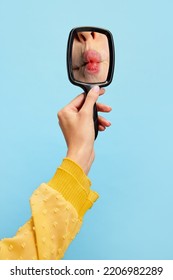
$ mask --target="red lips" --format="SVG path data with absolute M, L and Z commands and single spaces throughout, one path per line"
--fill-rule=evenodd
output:
M 93 50 L 89 50 L 85 52 L 84 53 L 83 57 L 86 64 L 85 65 L 85 69 L 87 72 L 92 74 L 93 73 L 98 73 L 100 69 L 99 63 L 101 62 L 101 57 L 99 53 L 97 51 Z

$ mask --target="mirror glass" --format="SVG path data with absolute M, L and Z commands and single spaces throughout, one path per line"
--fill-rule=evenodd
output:
M 72 44 L 71 62 L 72 72 L 73 79 L 79 82 L 88 83 L 102 83 L 106 81 L 108 76 L 109 69 L 110 63 L 110 57 L 109 42 L 107 37 L 104 33 L 92 31 L 75 31 L 73 35 Z

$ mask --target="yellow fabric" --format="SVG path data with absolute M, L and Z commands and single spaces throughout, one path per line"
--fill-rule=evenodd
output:
M 60 192 L 64 197 L 66 199 L 74 206 L 77 211 L 80 218 L 82 218 L 82 217 L 85 213 L 92 205 L 96 200 L 98 198 L 98 194 L 94 191 L 90 190 L 91 182 L 88 177 L 87 177 L 83 171 L 80 166 L 75 163 L 70 159 L 69 158 L 65 158 L 53 177 L 49 182 L 48 185 Z
M 65 158 L 53 177 L 47 184 L 45 183 L 41 184 L 37 190 L 35 190 L 30 199 L 30 201 L 32 216 L 28 222 L 20 228 L 14 237 L 10 238 L 6 238 L 0 241 L 0 260 L 6 260 L 4 259 L 15 260 L 19 259 L 30 260 L 34 259 L 47 260 L 52 260 L 61 259 L 72 240 L 73 240 L 80 229 L 82 223 L 82 219 L 85 213 L 93 204 L 98 197 L 98 194 L 90 189 L 91 183 L 90 181 L 81 168 L 76 163 L 69 159 Z

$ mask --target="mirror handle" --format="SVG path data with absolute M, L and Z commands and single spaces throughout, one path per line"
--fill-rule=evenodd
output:
M 98 113 L 96 104 L 95 102 L 93 109 L 93 118 L 94 124 L 95 136 L 95 140 L 97 138 L 98 132 Z
M 93 120 L 94 124 L 95 136 L 95 141 L 98 135 L 98 113 L 96 103 L 95 103 L 93 107 Z M 86 94 L 92 89 L 93 85 L 91 84 L 92 85 L 88 84 L 84 84 L 86 85 L 81 85 L 81 86 L 84 90 L 84 91 Z

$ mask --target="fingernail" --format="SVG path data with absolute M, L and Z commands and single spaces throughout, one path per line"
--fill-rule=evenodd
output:
M 100 87 L 96 85 L 95 87 L 94 85 L 93 89 L 92 87 L 93 91 L 98 92 L 100 91 Z

